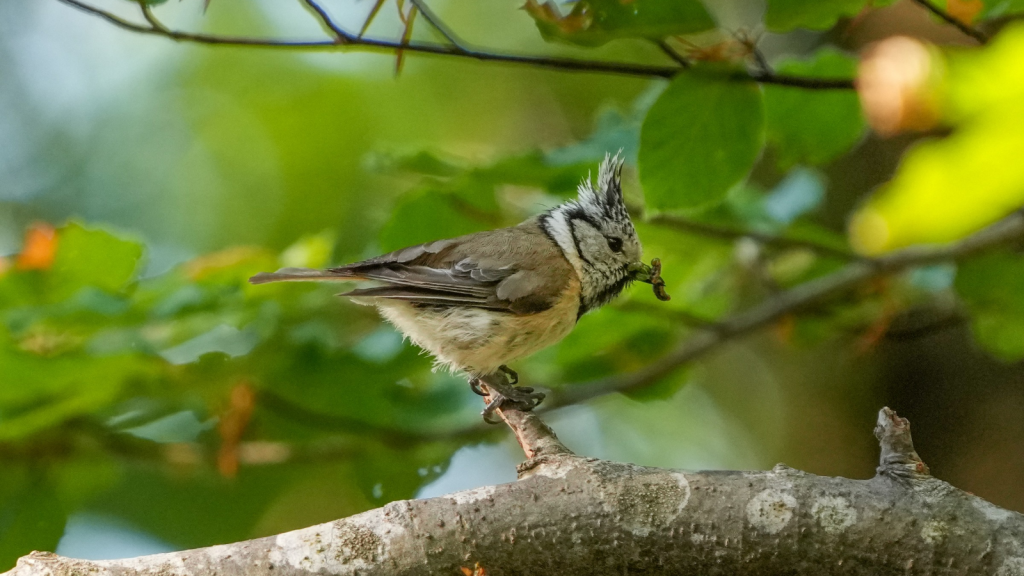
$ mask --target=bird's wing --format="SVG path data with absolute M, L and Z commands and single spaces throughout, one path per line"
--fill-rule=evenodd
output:
M 509 228 L 417 245 L 345 266 L 322 271 L 303 269 L 284 269 L 272 274 L 259 274 L 251 279 L 252 283 L 313 280 L 370 280 L 383 283 L 378 287 L 356 289 L 339 295 L 350 297 L 367 297 L 393 299 L 422 304 L 448 306 L 465 306 L 525 314 L 543 311 L 553 306 L 565 279 L 558 276 L 546 278 L 552 267 L 543 267 L 543 254 L 537 254 L 539 241 L 541 251 L 549 241 L 544 237 L 529 233 L 511 233 Z

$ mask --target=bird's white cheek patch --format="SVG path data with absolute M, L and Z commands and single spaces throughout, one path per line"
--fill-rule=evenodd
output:
M 748 503 L 746 510 L 749 523 L 759 530 L 772 534 L 778 533 L 786 527 L 792 518 L 797 505 L 795 498 L 788 493 L 773 489 L 766 489 L 753 497 Z

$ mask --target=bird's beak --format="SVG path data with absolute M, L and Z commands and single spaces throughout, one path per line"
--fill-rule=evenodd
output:
M 653 283 L 652 272 L 652 267 L 642 262 L 634 262 L 628 265 L 627 270 L 628 273 L 633 280 L 651 284 Z

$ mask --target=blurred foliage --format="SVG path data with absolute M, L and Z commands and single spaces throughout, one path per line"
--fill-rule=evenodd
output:
M 961 267 L 956 279 L 956 289 L 971 311 L 973 331 L 979 342 L 999 357 L 1009 361 L 1024 360 L 1024 300 L 1021 296 L 1024 292 L 1024 259 L 1018 254 L 999 252 L 985 255 L 964 263 Z
M 840 18 L 856 15 L 867 7 L 878 8 L 890 4 L 892 0 L 767 0 L 767 9 L 765 17 L 765 23 L 769 30 L 780 32 L 787 32 L 797 28 L 807 28 L 817 30 L 823 30 L 833 27 Z
M 762 94 L 758 87 L 695 73 L 678 75 L 651 108 L 644 122 L 641 137 L 639 167 L 647 201 L 652 208 L 661 209 L 704 207 L 722 200 L 730 188 L 742 180 L 752 168 L 764 141 Z
M 781 170 L 800 163 L 814 165 L 826 163 L 847 151 L 863 136 L 865 128 L 856 95 L 846 91 L 834 91 L 827 93 L 814 93 L 797 88 L 767 85 L 764 89 L 766 136 L 768 143 L 775 148 Z M 788 60 L 779 63 L 776 68 L 779 73 L 819 78 L 849 78 L 855 76 L 856 64 L 852 57 L 826 48 L 818 51 L 812 61 Z
M 568 198 L 606 153 L 622 149 L 627 160 L 624 187 L 647 258 L 661 257 L 671 302 L 657 302 L 645 286 L 634 287 L 612 306 L 583 318 L 569 338 L 515 366 L 525 381 L 555 388 L 641 369 L 695 333 L 786 290 L 839 271 L 853 259 L 850 244 L 871 253 L 926 241 L 954 241 L 1001 217 L 1024 202 L 1020 135 L 1024 129 L 1024 27 L 1010 26 L 983 48 L 930 51 L 935 69 L 910 93 L 938 103 L 941 127 L 913 145 L 891 179 L 868 199 L 837 200 L 834 167 L 856 155 L 872 112 L 850 91 L 809 89 L 737 80 L 751 68 L 767 73 L 746 45 L 719 29 L 701 2 L 582 0 L 567 6 L 532 1 L 493 7 L 509 18 L 478 19 L 480 37 L 564 53 L 666 61 L 653 40 L 691 48 L 694 67 L 669 81 L 535 72 L 410 57 L 398 80 L 373 71 L 391 69 L 390 57 L 349 54 L 307 55 L 222 50 L 184 51 L 179 68 L 94 114 L 94 125 L 81 127 L 30 109 L 16 82 L 0 86 L 0 104 L 19 111 L 12 122 L 24 122 L 24 162 L 0 158 L 2 240 L 10 247 L 0 266 L 0 571 L 29 550 L 55 548 L 69 516 L 84 512 L 121 521 L 182 548 L 281 532 L 407 498 L 443 475 L 457 450 L 504 436 L 476 430 L 480 401 L 459 377 L 440 373 L 372 310 L 334 297 L 348 286 L 289 283 L 251 287 L 248 276 L 283 266 L 324 267 L 420 242 L 516 223 Z M 919 310 L 966 310 L 978 343 L 1004 361 L 1024 359 L 1021 254 L 1008 247 L 960 263 L 921 267 L 851 291 L 772 325 L 770 339 L 786 347 L 811 349 L 839 342 L 859 355 L 875 346 L 898 317 Z M 608 432 L 609 454 L 629 445 L 644 464 L 682 465 L 677 431 L 711 444 L 707 428 L 677 420 L 684 393 L 713 422 L 728 422 L 711 396 L 684 388 L 701 370 L 681 370 L 623 398 L 605 398 L 589 406 Z M 855 57 L 834 42 L 837 33 L 768 58 L 772 70 L 799 78 L 848 78 L 856 73 Z M 770 30 L 829 29 L 845 18 L 888 2 L 768 0 L 764 23 Z M 199 25 L 211 33 L 275 31 L 274 19 L 250 5 L 215 2 Z M 749 444 L 714 462 L 751 465 L 734 454 L 767 445 L 778 400 L 740 390 L 766 423 Z M 982 17 L 1019 10 L 1016 2 L 986 2 Z M 828 215 L 839 206 L 853 220 L 848 237 Z M 478 5 L 451 6 L 453 21 L 472 21 Z M 195 8 L 186 2 L 161 4 L 156 14 Z M 743 379 L 769 377 L 745 364 Z
M 1024 154 L 1024 141 L 1019 137 L 1024 129 L 1024 78 L 1020 64 L 1024 56 L 1024 26 L 1015 24 L 1008 27 L 984 51 L 944 54 L 934 51 L 929 66 L 945 73 L 919 76 L 933 85 L 914 89 L 926 91 L 921 101 L 909 100 L 905 106 L 924 106 L 934 99 L 939 100 L 938 117 L 956 130 L 950 136 L 921 142 L 908 152 L 894 178 L 857 213 L 852 224 L 853 243 L 866 253 L 875 253 L 916 243 L 950 241 L 964 236 L 1003 216 L 1024 203 L 1024 164 L 1016 160 Z M 936 99 L 927 94 L 938 94 Z
M 634 0 L 627 2 L 616 0 L 580 0 L 573 3 L 570 11 L 563 15 L 556 3 L 550 0 L 541 3 L 536 0 L 527 0 L 524 9 L 533 17 L 542 36 L 547 40 L 562 41 L 585 46 L 598 46 L 619 38 L 645 38 L 657 40 L 670 36 L 706 31 L 714 28 L 715 24 L 702 3 L 697 0 L 678 0 L 671 2 L 656 0 Z

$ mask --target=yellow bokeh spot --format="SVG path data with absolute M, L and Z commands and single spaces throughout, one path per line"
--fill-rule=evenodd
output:
M 921 142 L 907 152 L 893 179 L 883 187 L 850 219 L 849 232 L 851 244 L 862 253 L 875 254 L 914 244 L 955 241 L 995 221 L 1024 204 L 1024 97 L 1002 97 L 991 89 L 998 85 L 1003 94 L 1024 95 L 1024 76 L 1020 62 L 1024 61 L 1024 26 L 1017 26 L 976 54 L 955 54 L 956 64 L 947 78 L 944 117 L 955 124 L 954 133 L 944 138 Z M 971 63 L 986 70 L 984 75 L 969 73 Z

